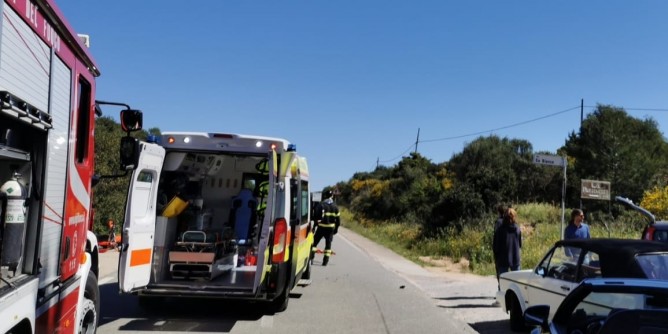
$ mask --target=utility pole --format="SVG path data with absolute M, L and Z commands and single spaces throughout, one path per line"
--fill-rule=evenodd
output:
M 376 169 L 380 168 L 379 167 L 379 157 L 377 157 Z
M 582 132 L 582 122 L 584 119 L 584 99 L 580 99 L 580 132 Z
M 565 224 L 565 199 L 567 187 L 567 163 L 568 165 L 566 153 L 564 154 L 562 158 L 563 170 L 563 176 L 562 195 L 561 210 L 562 208 L 561 227 L 561 231 L 560 240 L 564 240 Z
M 415 149 L 414 153 L 417 153 L 418 151 L 418 147 L 420 132 L 420 128 L 418 128 L 417 136 L 415 144 Z

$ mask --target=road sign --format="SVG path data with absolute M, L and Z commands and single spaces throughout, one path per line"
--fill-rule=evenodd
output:
M 610 200 L 610 192 L 611 186 L 610 182 L 606 181 L 589 180 L 583 179 L 581 182 L 581 199 Z
M 565 161 L 563 157 L 559 156 L 550 155 L 542 154 L 535 154 L 533 160 L 535 164 L 540 164 L 544 165 L 557 166 L 561 167 L 565 165 Z
M 562 206 L 561 230 L 560 237 L 563 239 L 565 228 L 564 229 L 565 219 L 565 199 L 566 195 L 567 175 L 567 161 L 566 156 L 559 156 L 543 154 L 535 154 L 533 160 L 535 164 L 562 167 L 563 171 L 562 199 L 561 208 Z

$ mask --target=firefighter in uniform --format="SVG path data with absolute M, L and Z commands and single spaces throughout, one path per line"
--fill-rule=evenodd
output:
M 329 263 L 329 258 L 332 254 L 332 248 L 331 250 L 333 236 L 337 233 L 340 223 L 340 214 L 338 208 L 333 200 L 333 193 L 330 189 L 326 191 L 323 191 L 323 195 L 326 199 L 319 204 L 315 213 L 315 223 L 316 229 L 314 237 L 314 241 L 311 252 L 311 260 L 312 260 L 317 250 L 317 246 L 321 239 L 324 237 L 326 241 L 322 265 L 325 266 Z

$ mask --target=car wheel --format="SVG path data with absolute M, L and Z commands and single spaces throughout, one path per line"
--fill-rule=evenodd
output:
M 275 313 L 283 312 L 287 309 L 289 302 L 289 288 L 287 284 L 284 288 L 283 292 L 272 301 L 269 303 L 270 312 Z
M 521 306 L 518 299 L 514 294 L 509 295 L 509 302 L 507 303 L 510 307 L 510 324 L 511 330 L 516 331 L 523 331 L 525 328 L 522 310 Z

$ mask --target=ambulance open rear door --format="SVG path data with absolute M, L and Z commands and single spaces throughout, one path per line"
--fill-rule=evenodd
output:
M 257 264 L 258 264 L 253 287 L 253 293 L 257 293 L 259 286 L 263 282 L 271 267 L 266 265 L 268 262 L 267 255 L 270 259 L 273 255 L 268 252 L 271 233 L 271 223 L 274 218 L 274 209 L 276 197 L 276 190 L 275 186 L 277 181 L 278 165 L 277 167 L 278 160 L 276 151 L 272 149 L 267 158 L 266 166 L 268 174 L 268 182 L 266 210 L 261 224 L 260 233 L 260 240 Z
M 153 251 L 156 217 L 156 205 L 158 184 L 165 154 L 164 148 L 155 144 L 141 142 L 140 147 L 140 153 L 136 169 L 134 170 L 130 184 L 126 208 L 119 268 L 119 289 L 123 292 L 130 292 L 138 290 L 149 284 Z

